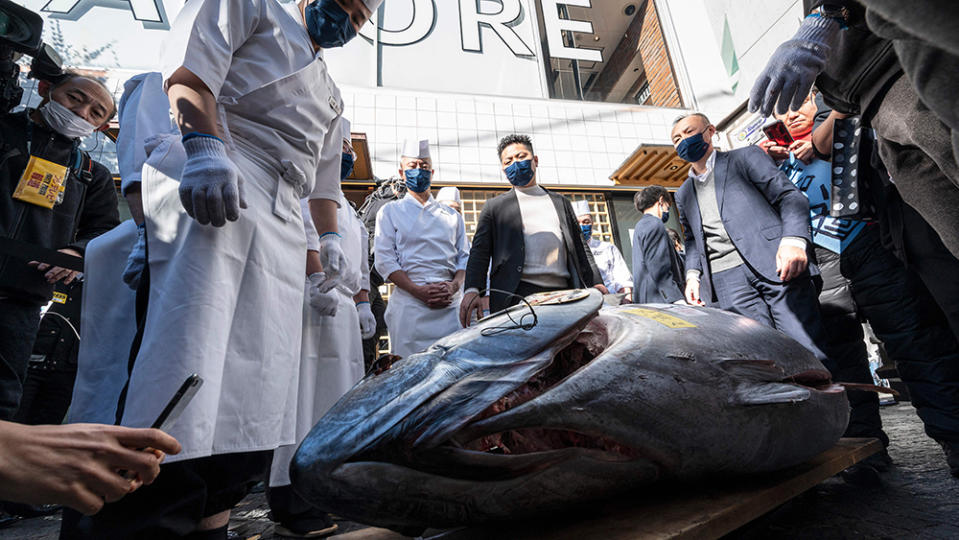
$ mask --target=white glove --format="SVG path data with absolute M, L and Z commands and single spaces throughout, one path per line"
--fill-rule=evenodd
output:
M 319 284 L 328 281 L 323 271 L 309 275 L 310 288 L 309 286 L 309 302 L 311 306 L 316 312 L 320 316 L 332 317 L 337 313 L 338 301 L 335 292 L 323 292 L 319 290 Z
M 188 214 L 200 224 L 211 224 L 216 227 L 224 226 L 227 221 L 237 221 L 241 208 L 246 208 L 242 183 L 235 164 L 227 156 L 225 144 L 219 138 L 199 134 L 188 139 L 182 143 L 187 156 L 180 179 L 179 194 L 181 203 Z
M 141 224 L 137 226 L 137 240 L 128 257 L 122 276 L 123 281 L 134 291 L 138 288 L 141 276 L 146 264 L 146 253 L 145 224 Z
M 320 262 L 326 279 L 322 283 L 318 284 L 319 291 L 324 293 L 329 291 L 342 282 L 343 274 L 347 266 L 347 261 L 341 245 L 341 236 L 337 233 L 326 233 L 319 238 L 319 250 Z
M 373 337 L 376 333 L 376 320 L 371 310 L 371 304 L 367 301 L 357 303 L 356 307 L 358 312 L 361 336 L 364 340 Z

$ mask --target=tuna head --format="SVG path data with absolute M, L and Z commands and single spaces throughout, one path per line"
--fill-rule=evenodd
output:
M 534 306 L 537 321 L 521 330 L 510 322 L 533 323 L 529 307 L 519 307 L 438 341 L 428 350 L 398 362 L 384 374 L 367 377 L 342 398 L 312 430 L 295 455 L 290 472 L 295 490 L 314 505 L 355 521 L 394 528 L 451 526 L 546 512 L 642 486 L 663 477 L 685 478 L 705 474 L 762 471 L 794 465 L 829 447 L 843 433 L 847 411 L 843 390 L 830 384 L 827 371 L 803 348 L 779 333 L 738 316 L 709 309 L 685 308 L 682 315 L 667 305 L 599 309 L 603 298 L 595 291 L 572 303 Z

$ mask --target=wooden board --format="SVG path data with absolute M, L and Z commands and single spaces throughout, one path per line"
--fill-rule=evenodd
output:
M 843 470 L 882 449 L 881 443 L 876 439 L 841 439 L 836 446 L 802 465 L 772 474 L 718 483 L 680 486 L 670 490 L 661 485 L 649 487 L 649 494 L 632 499 L 620 500 L 600 506 L 585 506 L 574 517 L 557 517 L 519 522 L 512 522 L 440 532 L 430 531 L 423 537 L 447 540 L 478 540 L 487 538 L 578 540 L 588 538 L 619 539 L 647 538 L 654 539 L 714 539 L 729 533 L 783 504 Z M 371 528 L 336 536 L 345 540 L 397 540 L 405 537 L 388 530 Z

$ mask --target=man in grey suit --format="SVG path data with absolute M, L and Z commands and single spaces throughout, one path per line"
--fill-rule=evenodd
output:
M 650 186 L 636 193 L 634 197 L 634 205 L 643 215 L 634 229 L 632 259 L 634 289 L 633 303 L 674 303 L 684 299 L 681 263 L 664 224 L 668 219 L 671 202 L 667 190 L 661 186 Z
M 679 156 L 692 164 L 688 178 L 675 195 L 685 233 L 686 253 L 686 300 L 691 304 L 708 305 L 735 312 L 782 331 L 806 347 L 832 372 L 836 367 L 824 354 L 825 333 L 820 316 L 816 289 L 811 275 L 819 270 L 809 263 L 807 252 L 810 244 L 809 203 L 803 194 L 760 148 L 753 146 L 725 152 L 716 151 L 711 141 L 717 130 L 704 114 L 694 113 L 674 121 L 671 138 Z

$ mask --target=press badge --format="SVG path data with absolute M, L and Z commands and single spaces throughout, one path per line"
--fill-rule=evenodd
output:
M 65 179 L 68 171 L 67 167 L 35 156 L 30 156 L 27 166 L 13 194 L 13 198 L 32 204 L 46 208 L 51 208 L 57 203 L 62 201 L 62 195 Z

